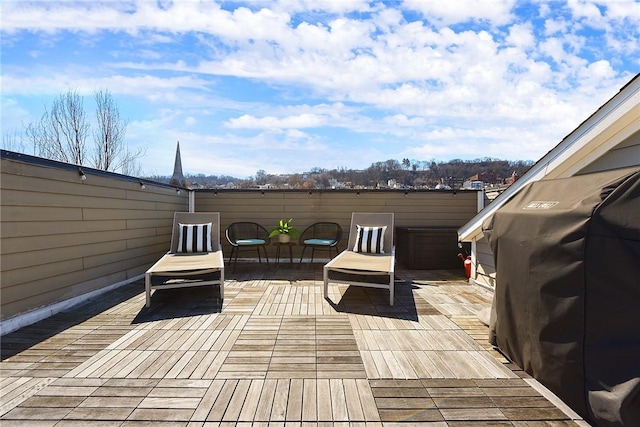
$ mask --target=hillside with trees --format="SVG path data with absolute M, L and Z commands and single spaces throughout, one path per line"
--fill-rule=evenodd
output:
M 463 182 L 470 179 L 479 179 L 487 184 L 500 185 L 513 176 L 520 177 L 535 163 L 531 161 L 511 161 L 488 158 L 469 160 L 454 159 L 446 162 L 420 161 L 405 159 L 401 161 L 391 160 L 376 162 L 364 170 L 315 168 L 305 173 L 293 174 L 271 174 L 261 169 L 253 176 L 247 179 L 242 179 L 229 176 L 211 176 L 185 174 L 186 180 L 191 188 L 241 188 L 322 189 L 347 188 L 370 189 L 391 187 L 396 188 L 418 189 L 435 188 L 438 184 L 447 185 L 453 188 L 460 188 Z M 170 177 L 160 176 L 153 176 L 147 178 L 162 182 L 169 182 Z

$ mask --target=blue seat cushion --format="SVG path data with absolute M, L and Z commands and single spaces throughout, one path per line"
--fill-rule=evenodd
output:
M 262 245 L 266 243 L 266 241 L 262 239 L 238 239 L 240 240 L 236 240 L 236 244 L 241 245 Z
M 336 242 L 332 239 L 306 239 L 308 240 L 304 240 L 304 245 L 308 245 L 329 246 Z

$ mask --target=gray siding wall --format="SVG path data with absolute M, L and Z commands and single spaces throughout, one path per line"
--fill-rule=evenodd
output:
M 168 249 L 174 210 L 188 210 L 188 198 L 186 192 L 179 194 L 172 188 L 148 184 L 143 189 L 138 181 L 114 174 L 92 173 L 91 169 L 83 168 L 87 180 L 81 180 L 77 169 L 53 162 L 32 163 L 4 157 L 1 161 L 0 251 L 2 255 L 1 270 L 1 316 L 3 320 L 32 310 L 76 297 L 141 275 L 146 269 Z
M 399 227 L 424 226 L 457 228 L 469 221 L 477 212 L 477 191 L 460 191 L 456 193 L 448 191 L 410 191 L 406 194 L 402 191 L 315 191 L 288 191 L 268 190 L 263 193 L 259 191 L 202 191 L 196 193 L 195 211 L 219 211 L 221 215 L 221 235 L 232 222 L 241 221 L 257 222 L 269 230 L 282 218 L 293 218 L 293 225 L 301 231 L 316 221 L 331 221 L 339 223 L 345 232 L 340 249 L 344 249 L 348 240 L 348 232 L 352 212 L 393 212 L 395 216 L 395 225 Z M 226 254 L 230 253 L 230 247 L 223 237 L 223 250 Z M 300 257 L 300 246 L 294 246 L 294 256 Z M 275 247 L 269 247 L 270 256 L 275 255 Z
M 1 319 L 6 320 L 138 277 L 169 249 L 173 212 L 189 210 L 188 194 L 163 185 L 146 182 L 144 190 L 137 179 L 83 168 L 87 180 L 81 180 L 77 167 L 3 151 L 0 166 L 1 179 L 0 232 L 0 283 Z M 270 229 L 281 218 L 294 218 L 293 224 L 301 230 L 316 221 L 334 221 L 340 223 L 346 232 L 340 249 L 346 248 L 351 212 L 394 212 L 396 226 L 436 226 L 458 228 L 474 216 L 477 209 L 477 191 L 410 191 L 406 194 L 402 191 L 312 191 L 271 191 L 195 191 L 195 211 L 219 211 L 221 215 L 221 233 L 233 221 L 255 221 Z M 231 249 L 223 236 L 223 249 L 228 255 Z M 295 247 L 294 256 L 299 257 L 301 248 Z M 270 257 L 275 254 L 275 247 L 269 247 Z

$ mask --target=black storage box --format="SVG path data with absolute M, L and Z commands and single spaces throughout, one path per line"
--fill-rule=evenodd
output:
M 449 227 L 396 227 L 395 235 L 396 241 L 396 260 L 408 269 L 421 270 L 448 269 L 464 269 L 463 261 L 458 258 L 457 254 L 461 252 L 458 242 L 457 228 Z
M 492 330 L 494 342 L 506 356 L 547 387 L 585 419 L 597 426 L 640 426 L 640 168 L 616 170 L 560 179 L 538 181 L 527 185 L 483 224 L 483 230 L 493 250 L 497 271 Z

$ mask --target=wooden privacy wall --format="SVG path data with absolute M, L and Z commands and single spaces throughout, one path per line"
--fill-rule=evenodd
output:
M 386 190 L 346 190 L 306 191 L 285 190 L 211 191 L 196 191 L 195 198 L 195 211 L 218 211 L 221 215 L 221 235 L 231 222 L 242 221 L 250 221 L 259 223 L 269 230 L 282 218 L 293 218 L 293 225 L 301 231 L 316 221 L 331 221 L 339 223 L 345 232 L 340 248 L 344 249 L 348 240 L 348 232 L 352 212 L 394 212 L 396 227 L 444 227 L 457 228 L 463 225 L 477 213 L 477 191 L 410 191 Z M 223 250 L 226 258 L 231 249 L 223 236 Z M 294 256 L 299 257 L 301 248 L 294 245 Z M 270 247 L 270 257 L 275 254 L 275 247 Z
M 1 162 L 1 205 L 0 209 L 1 227 L 0 250 L 2 254 L 1 271 L 1 316 L 3 320 L 25 312 L 72 298 L 140 275 L 169 248 L 173 211 L 188 211 L 188 196 L 186 190 L 178 194 L 175 189 L 146 181 L 144 190 L 139 179 L 82 168 L 87 180 L 82 180 L 77 167 L 70 165 L 3 151 Z

